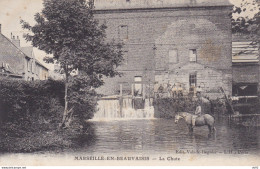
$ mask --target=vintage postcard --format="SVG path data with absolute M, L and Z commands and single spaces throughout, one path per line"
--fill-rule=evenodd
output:
M 121 165 L 158 166 L 249 166 L 257 169 L 259 165 L 260 151 L 260 107 L 259 26 L 260 0 L 51 0 L 0 0 L 0 164 L 2 168 L 10 166 L 99 166 Z

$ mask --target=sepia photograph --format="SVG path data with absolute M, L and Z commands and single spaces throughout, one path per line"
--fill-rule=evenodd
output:
M 260 64 L 259 60 L 260 26 L 260 0 L 0 0 L 0 169 L 25 169 L 30 166 L 248 166 L 252 169 L 257 169 L 260 164 Z

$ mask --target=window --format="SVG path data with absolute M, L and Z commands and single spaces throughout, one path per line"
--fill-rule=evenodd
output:
M 178 63 L 178 54 L 177 50 L 169 50 L 169 63 Z
M 195 73 L 191 73 L 189 76 L 189 80 L 190 88 L 195 88 L 197 84 L 197 74 Z
M 128 26 L 126 25 L 120 25 L 118 29 L 119 29 L 118 35 L 119 33 L 119 39 L 124 41 L 128 39 Z
M 195 49 L 190 49 L 189 52 L 189 58 L 190 62 L 197 62 L 197 50 Z
M 142 95 L 142 77 L 140 76 L 136 76 L 134 79 L 134 84 L 135 82 L 134 89 L 135 90 L 134 93 L 135 96 Z

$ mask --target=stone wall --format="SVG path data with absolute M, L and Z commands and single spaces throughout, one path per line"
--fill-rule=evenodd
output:
M 198 75 L 198 83 L 204 83 L 205 87 L 204 91 L 214 91 L 218 92 L 217 88 L 222 87 L 229 93 L 231 93 L 232 70 L 231 69 L 232 62 L 231 49 L 231 23 L 229 15 L 230 7 L 220 6 L 222 7 L 204 7 L 170 8 L 119 10 L 111 10 L 97 11 L 95 17 L 100 20 L 100 23 L 105 23 L 108 27 L 106 31 L 108 40 L 120 41 L 120 26 L 125 26 L 127 29 L 127 38 L 123 39 L 124 44 L 125 64 L 118 68 L 118 70 L 124 72 L 124 76 L 120 78 L 106 79 L 106 84 L 99 91 L 108 95 L 114 93 L 119 90 L 119 82 L 133 83 L 135 76 L 142 76 L 144 81 L 163 83 L 173 82 L 180 78 L 188 87 L 189 75 L 190 71 L 197 71 Z M 177 50 L 178 56 L 178 62 L 173 64 L 169 64 L 169 50 Z M 189 49 L 197 49 L 197 63 L 190 63 L 189 58 Z

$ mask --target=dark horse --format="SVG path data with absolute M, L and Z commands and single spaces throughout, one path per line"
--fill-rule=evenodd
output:
M 196 126 L 202 126 L 207 125 L 209 130 L 209 132 L 210 134 L 215 132 L 216 130 L 215 125 L 214 127 L 215 121 L 213 116 L 212 118 L 212 116 L 208 114 L 203 114 L 205 115 L 202 115 L 196 118 L 195 125 Z M 179 120 L 179 119 L 183 118 L 188 126 L 189 127 L 189 131 L 192 132 L 193 132 L 192 121 L 192 117 L 193 115 L 189 113 L 185 112 L 179 112 L 175 117 L 175 122 L 176 124 Z

